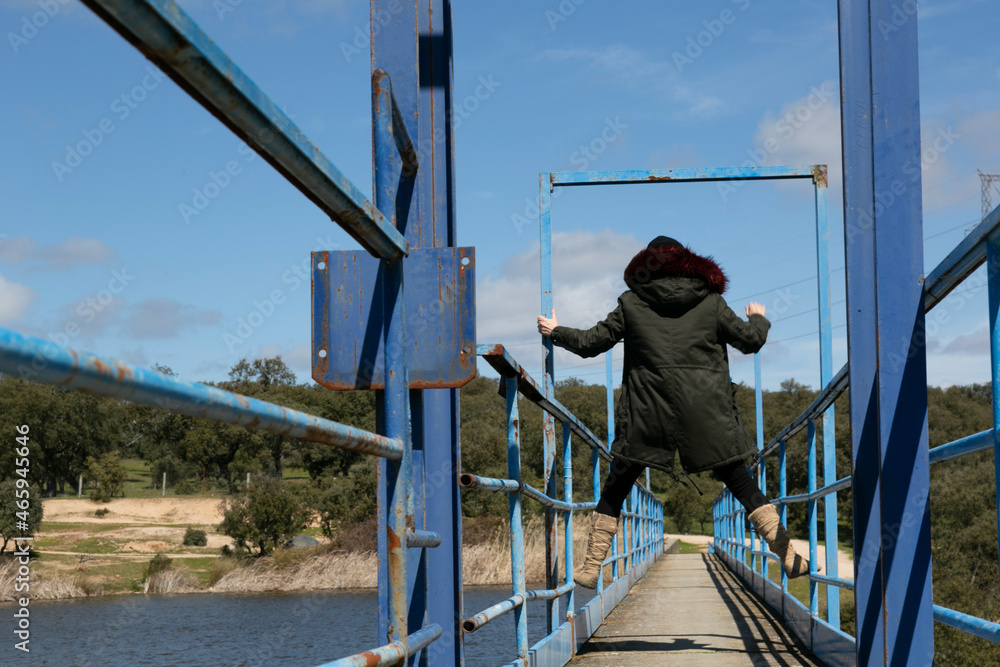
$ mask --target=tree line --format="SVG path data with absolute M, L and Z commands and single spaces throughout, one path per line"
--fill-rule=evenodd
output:
M 121 457 L 146 460 L 158 480 L 164 471 L 173 484 L 183 485 L 204 475 L 217 486 L 242 495 L 246 474 L 280 479 L 286 467 L 306 469 L 309 481 L 292 485 L 296 504 L 311 508 L 331 535 L 372 518 L 375 510 L 375 462 L 372 457 L 269 433 L 178 415 L 164 410 L 0 376 L 0 429 L 13 443 L 17 424 L 31 425 L 29 481 L 48 497 L 74 490 L 79 474 L 95 475 Z M 992 451 L 937 464 L 931 468 L 931 504 L 935 603 L 992 620 L 1000 617 L 996 499 Z M 300 385 L 280 357 L 237 362 L 219 387 L 374 432 L 376 411 L 374 391 L 331 392 L 317 385 Z M 496 380 L 479 376 L 460 390 L 462 471 L 490 477 L 506 477 L 507 465 L 505 404 Z M 929 446 L 933 447 L 992 427 L 992 395 L 989 383 L 929 389 Z M 676 481 L 655 470 L 651 475 L 651 488 L 664 502 L 668 531 L 711 533 L 711 503 L 723 486 L 707 472 Z M 600 438 L 607 435 L 606 388 L 572 379 L 556 383 L 556 397 Z M 778 390 L 763 392 L 765 443 L 816 399 L 817 390 L 787 379 Z M 543 474 L 542 412 L 534 403 L 519 401 L 522 472 L 527 482 L 540 488 Z M 935 632 L 939 659 L 962 665 L 973 659 L 1000 662 L 1000 648 L 937 623 Z M 808 481 L 805 429 L 787 442 L 787 493 L 805 493 Z M 463 514 L 468 518 L 502 519 L 508 513 L 505 495 L 471 490 L 462 493 Z M 835 404 L 837 479 L 851 474 L 849 406 L 846 392 Z M 574 438 L 573 454 L 574 496 L 577 501 L 593 500 L 592 449 Z M 852 496 L 849 489 L 838 494 L 840 541 L 851 547 Z M 748 431 L 756 437 L 753 389 L 742 384 L 736 393 Z M 808 532 L 805 503 L 789 506 L 790 533 L 805 538 Z M 14 446 L 0 448 L 0 480 L 13 479 Z M 778 456 L 767 459 L 767 497 L 778 496 Z M 823 470 L 822 431 L 818 430 L 818 470 Z M 542 512 L 537 503 L 527 502 L 525 511 Z M 254 498 L 237 498 L 229 503 L 252 503 Z M 171 369 L 157 365 L 156 370 L 171 375 Z M 559 494 L 563 476 L 557 473 Z

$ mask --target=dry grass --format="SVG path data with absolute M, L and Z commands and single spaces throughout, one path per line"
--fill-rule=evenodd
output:
M 237 568 L 224 575 L 211 587 L 211 591 L 226 592 L 249 592 L 301 590 L 312 590 L 377 587 L 377 555 L 369 552 L 333 553 L 328 552 L 308 558 L 290 558 L 285 555 L 279 556 L 276 563 L 274 558 L 263 559 L 246 566 Z
M 42 600 L 63 599 L 103 594 L 103 589 L 97 581 L 90 577 L 74 576 L 68 577 L 57 574 L 41 575 L 32 571 L 30 577 L 30 596 L 32 600 Z M 3 559 L 0 563 L 0 600 L 9 601 L 25 596 L 25 592 L 16 590 L 19 563 L 13 559 Z
M 211 588 L 222 579 L 230 573 L 239 567 L 239 563 L 235 559 L 227 557 L 219 557 L 214 563 L 206 585 Z
M 143 587 L 146 594 L 161 594 L 194 592 L 200 590 L 194 575 L 186 571 L 170 569 L 166 569 L 157 572 L 147 578 Z

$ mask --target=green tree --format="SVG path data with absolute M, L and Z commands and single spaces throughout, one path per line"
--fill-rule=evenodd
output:
M 88 456 L 86 460 L 86 477 L 95 483 L 95 487 L 91 494 L 92 501 L 108 502 L 122 491 L 123 484 L 127 476 L 127 472 L 117 451 L 103 453 L 98 457 Z
M 0 554 L 4 553 L 9 541 L 15 538 L 33 536 L 40 526 L 43 518 L 43 505 L 41 497 L 41 489 L 36 485 L 30 485 L 23 478 L 14 478 L 0 482 L 0 550 Z
M 252 553 L 255 549 L 257 557 L 266 555 L 305 527 L 312 513 L 280 480 L 268 477 L 253 480 L 247 492 L 225 499 L 222 506 L 224 518 L 217 530 L 232 538 L 237 551 Z
M 328 488 L 319 498 L 317 505 L 322 531 L 329 538 L 344 527 L 357 524 L 374 517 L 377 506 L 377 462 L 372 458 L 355 464 L 351 469 L 350 475 L 328 482 Z

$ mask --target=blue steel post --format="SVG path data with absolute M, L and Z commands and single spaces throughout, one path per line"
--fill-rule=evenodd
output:
M 571 506 L 573 502 L 571 430 L 568 424 L 562 423 L 562 445 L 563 483 L 564 501 Z M 573 510 L 571 508 L 564 511 L 564 562 L 565 584 L 573 584 Z M 572 620 L 575 608 L 574 590 L 571 589 L 566 597 L 567 610 L 566 615 L 567 620 Z
M 541 311 L 547 318 L 553 315 L 551 248 L 551 202 L 552 186 L 547 174 L 539 174 L 539 203 L 541 275 Z M 544 479 L 543 492 L 551 497 L 556 497 L 556 468 L 555 419 L 546 410 L 543 414 L 543 473 Z M 555 589 L 558 585 L 558 551 L 556 535 L 556 513 L 554 509 L 546 507 L 544 517 L 546 568 L 546 589 Z M 550 337 L 543 337 L 543 359 L 544 363 L 543 390 L 546 397 L 554 399 L 554 347 Z M 558 626 L 558 599 L 547 600 L 547 632 L 552 633 Z
M 763 407 L 760 354 L 755 352 L 754 359 L 755 387 L 755 417 L 757 450 L 761 451 L 764 445 L 763 412 Z M 766 462 L 762 459 L 758 462 L 759 478 L 759 487 L 763 495 L 767 497 L 766 480 Z M 768 559 L 761 557 L 760 562 L 760 567 L 759 571 L 766 580 L 768 573 Z M 763 539 L 759 549 L 764 550 Z
M 814 421 L 810 419 L 807 424 L 807 448 L 808 493 L 811 494 L 817 490 L 817 459 L 816 430 Z M 817 570 L 817 535 L 818 531 L 817 500 L 811 497 L 807 502 L 807 509 L 809 528 L 809 555 L 810 571 L 815 574 Z M 818 586 L 816 581 L 810 579 L 809 583 L 810 599 L 810 612 L 812 616 L 818 616 Z
M 512 587 L 513 595 L 526 595 L 522 511 L 522 491 L 508 494 L 509 506 Z M 513 378 L 503 379 L 506 399 L 508 478 L 520 483 L 522 479 L 521 474 L 517 380 Z M 526 607 L 522 605 L 514 609 L 514 616 L 517 656 L 526 666 L 529 652 Z
M 457 245 L 457 226 L 455 206 L 453 99 L 453 45 L 451 0 L 417 0 L 417 69 L 408 67 L 407 72 L 419 82 L 415 140 L 421 166 L 416 182 L 418 216 L 405 231 L 411 243 L 420 247 L 451 247 Z M 459 389 L 431 389 L 413 393 L 421 395 L 422 419 L 422 443 L 427 486 L 425 509 L 430 527 L 442 537 L 442 547 L 425 552 L 427 581 L 433 582 L 434 592 L 427 600 L 427 623 L 438 623 L 445 631 L 442 639 L 430 645 L 427 652 L 429 665 L 459 665 L 464 662 L 462 620 L 461 493 L 456 482 L 460 459 L 460 434 Z M 373 40 L 386 50 L 400 48 L 396 38 L 383 29 Z M 377 10 L 392 13 L 398 0 L 379 0 Z M 401 36 L 409 54 L 411 37 Z M 474 360 L 475 349 L 463 352 Z M 453 317 L 451 313 L 444 312 L 441 317 Z
M 898 21 L 896 4 L 869 0 L 839 0 L 842 105 L 845 238 L 853 474 L 857 664 L 863 666 L 932 662 L 934 653 L 931 578 L 925 329 L 924 312 L 919 91 L 916 20 Z
M 382 420 L 386 436 L 403 441 L 403 456 L 397 461 L 379 461 L 379 492 L 381 528 L 379 538 L 379 556 L 380 640 L 405 644 L 409 633 L 409 607 L 407 557 L 407 529 L 413 529 L 411 474 L 411 444 L 408 384 L 404 351 L 406 347 L 403 272 L 402 260 L 391 262 L 383 260 L 381 269 L 383 276 L 383 330 L 385 358 Z M 396 224 L 397 218 L 397 179 L 400 171 L 392 129 L 391 93 L 384 77 L 375 75 L 372 81 L 373 138 L 376 205 L 386 218 Z M 423 615 L 414 630 L 422 628 Z
M 832 294 L 830 258 L 830 239 L 828 205 L 827 168 L 823 166 L 816 170 L 814 178 L 816 210 L 817 261 L 819 314 L 821 387 L 825 387 L 833 380 L 832 321 Z M 831 577 L 838 577 L 838 552 L 839 544 L 837 494 L 833 493 L 824 496 L 824 509 L 825 575 Z M 822 415 L 823 473 L 823 485 L 829 485 L 837 480 L 836 466 L 835 409 L 832 404 Z M 840 588 L 833 585 L 826 585 L 827 621 L 835 628 L 840 628 Z
M 787 494 L 786 442 L 782 440 L 779 444 L 779 498 L 781 499 L 780 510 L 780 518 L 781 524 L 787 528 L 787 506 L 783 501 Z M 787 592 L 787 575 L 779 562 L 779 569 L 781 580 L 781 586 L 783 591 Z
M 995 472 L 996 497 L 1000 498 L 1000 429 L 1000 380 L 1000 236 L 993 234 L 987 241 L 987 264 L 990 332 L 991 336 L 991 365 L 993 412 L 993 441 Z M 997 503 L 997 522 L 1000 529 L 1000 503 Z M 998 541 L 1000 541 L 1000 530 L 998 530 Z
M 606 388 L 607 422 L 608 428 L 607 441 L 610 447 L 614 440 L 615 434 L 613 368 L 612 349 L 607 352 L 605 357 L 606 365 Z M 611 557 L 619 554 L 619 537 L 617 531 L 611 543 Z M 612 565 L 612 581 L 619 577 L 619 560 L 613 560 Z M 598 490 L 600 482 L 598 478 L 595 482 L 595 500 L 599 500 L 599 494 Z M 614 464 L 613 460 L 609 465 L 609 470 Z M 601 577 L 603 581 L 603 567 Z

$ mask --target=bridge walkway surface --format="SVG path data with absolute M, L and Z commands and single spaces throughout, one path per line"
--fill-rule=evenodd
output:
M 581 648 L 571 664 L 582 667 L 618 667 L 622 665 L 734 666 L 739 665 L 768 666 L 822 666 L 764 603 L 745 588 L 741 583 L 713 554 L 669 554 L 661 557 L 607 618 L 594 635 Z

